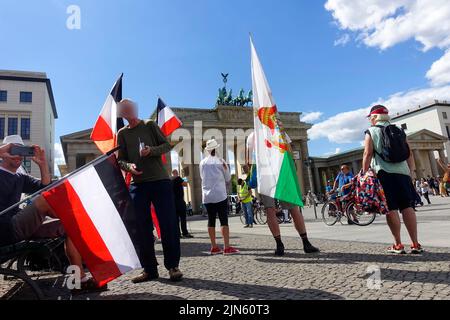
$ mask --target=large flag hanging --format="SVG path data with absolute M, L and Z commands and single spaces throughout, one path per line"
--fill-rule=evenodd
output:
M 128 210 L 132 210 L 131 199 L 114 154 L 88 166 L 67 178 L 48 191 L 42 194 L 60 219 L 67 233 L 80 253 L 83 260 L 94 278 L 100 285 L 104 285 L 125 273 L 140 267 L 139 259 L 123 221 L 122 217 L 129 214 Z
M 161 98 L 158 98 L 157 109 L 157 123 L 163 133 L 166 137 L 172 134 L 176 130 L 182 126 L 182 123 L 174 113 L 164 102 Z M 164 164 L 167 162 L 165 153 L 162 158 Z
M 293 160 L 291 148 L 284 130 L 280 125 L 278 111 L 275 103 L 263 69 L 252 40 L 250 38 L 251 48 L 253 94 L 253 98 L 256 156 L 258 191 L 261 194 L 294 204 L 303 206 L 301 191 L 296 173 L 295 164 Z
M 104 154 L 113 149 L 116 145 L 116 137 L 117 133 L 124 125 L 123 119 L 118 116 L 117 105 L 122 99 L 122 81 L 123 75 L 122 73 L 114 85 L 103 106 L 99 117 L 95 125 L 91 134 L 91 138 L 100 150 Z

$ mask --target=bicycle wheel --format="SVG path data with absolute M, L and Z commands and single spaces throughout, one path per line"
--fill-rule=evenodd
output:
M 263 225 L 267 224 L 267 215 L 266 211 L 262 208 L 261 208 L 257 211 L 256 215 L 258 222 Z
M 360 226 L 367 226 L 373 223 L 376 217 L 376 213 L 372 212 L 368 212 L 363 210 L 359 210 L 355 203 L 356 202 L 353 202 L 349 203 L 346 209 L 346 216 L 357 225 Z
M 332 201 L 327 201 L 322 208 L 322 218 L 324 223 L 329 226 L 332 226 L 336 224 L 340 217 L 336 203 Z
M 246 225 L 246 219 L 245 214 L 243 210 L 242 209 L 239 213 L 240 220 L 243 225 Z
M 278 212 L 277 211 L 276 215 L 278 223 L 281 224 L 284 222 L 284 214 L 282 210 Z

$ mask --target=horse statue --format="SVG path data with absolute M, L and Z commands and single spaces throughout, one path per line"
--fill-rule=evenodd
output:
M 244 106 L 245 104 L 245 93 L 244 89 L 241 89 L 238 96 L 234 101 L 235 102 L 234 105 L 237 106 Z
M 247 96 L 244 100 L 244 101 L 243 105 L 245 106 L 249 106 L 253 105 L 253 92 L 254 91 L 250 90 L 247 95 Z
M 224 105 L 228 106 L 231 105 L 232 101 L 233 103 L 232 89 L 230 89 L 230 90 L 224 101 Z
M 219 92 L 216 103 L 218 105 L 224 105 L 227 97 L 227 91 L 225 87 L 219 89 Z

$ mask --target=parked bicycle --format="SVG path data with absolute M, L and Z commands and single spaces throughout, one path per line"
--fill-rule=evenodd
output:
M 292 223 L 292 218 L 290 212 L 287 210 L 277 210 L 276 216 L 279 224 L 288 223 Z
M 322 208 L 322 218 L 325 224 L 329 226 L 332 226 L 339 222 L 343 225 L 345 220 L 350 221 L 356 225 L 361 226 L 367 226 L 373 223 L 376 217 L 377 213 L 375 212 L 368 212 L 360 209 L 356 203 L 352 194 L 347 195 L 343 196 L 338 196 L 337 192 L 330 194 L 328 199 Z M 344 221 L 341 219 L 344 218 Z
M 253 208 L 254 216 L 256 220 L 259 224 L 267 224 L 267 214 L 264 206 L 259 200 L 255 198 L 253 201 Z
M 253 211 L 254 224 L 260 224 L 262 225 L 267 224 L 267 214 L 265 210 L 264 206 L 258 199 L 254 198 L 253 199 L 252 207 Z M 240 205 L 240 214 L 239 212 L 241 223 L 244 225 L 246 225 L 245 215 Z

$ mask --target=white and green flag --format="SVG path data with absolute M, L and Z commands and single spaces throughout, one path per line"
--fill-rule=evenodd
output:
M 258 188 L 258 193 L 301 206 L 303 205 L 301 192 L 292 155 L 292 151 L 285 132 L 281 125 L 276 105 L 252 40 L 250 38 L 251 47 L 253 94 L 254 121 L 255 129 L 255 145 Z

